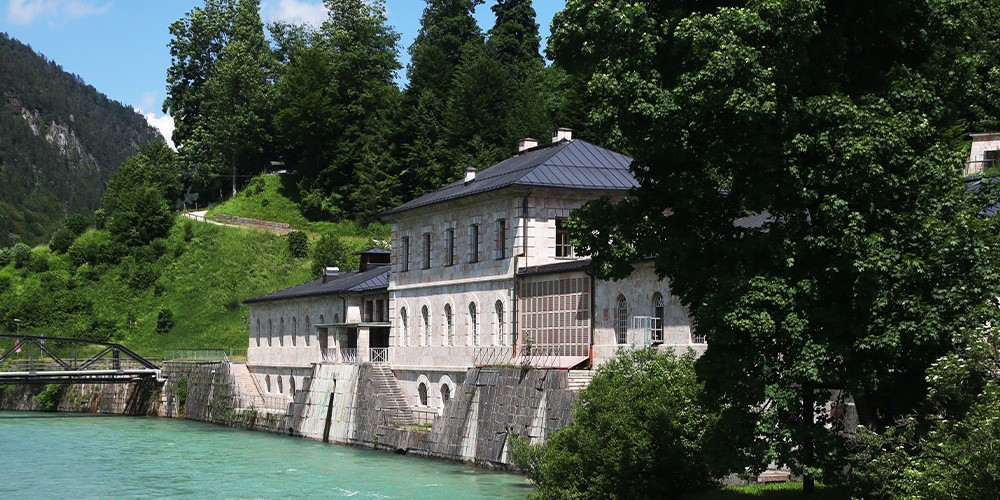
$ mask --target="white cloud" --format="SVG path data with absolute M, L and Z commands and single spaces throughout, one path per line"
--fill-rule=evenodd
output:
M 158 115 L 153 112 L 145 112 L 141 107 L 133 107 L 134 110 L 143 116 L 150 125 L 158 130 L 170 146 L 176 149 L 171 139 L 172 134 L 175 128 L 173 118 L 169 115 Z M 145 103 L 146 99 L 146 95 L 144 95 L 143 100 Z
M 25 25 L 31 24 L 42 17 L 52 21 L 64 21 L 76 19 L 91 15 L 99 15 L 110 9 L 111 3 L 98 4 L 92 0 L 8 0 L 8 19 L 11 23 Z
M 327 17 L 327 10 L 321 1 L 313 0 L 278 0 L 276 6 L 274 1 L 267 1 L 263 2 L 261 8 L 264 18 L 270 21 L 283 21 L 298 24 L 307 24 L 318 28 Z

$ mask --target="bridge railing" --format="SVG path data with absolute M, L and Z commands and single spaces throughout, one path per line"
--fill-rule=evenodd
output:
M 34 373 L 44 373 L 45 377 L 106 376 L 115 374 L 107 372 L 132 372 L 125 375 L 140 375 L 155 374 L 159 377 L 159 367 L 122 345 L 113 343 L 64 338 L 27 335 L 0 335 L 0 372 L 5 380 L 22 377 L 35 378 Z

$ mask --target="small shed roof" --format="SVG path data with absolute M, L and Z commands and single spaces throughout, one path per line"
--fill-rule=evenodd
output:
M 363 272 L 353 271 L 344 272 L 332 277 L 328 277 L 326 282 L 321 278 L 255 298 L 244 300 L 246 304 L 330 294 L 356 293 L 388 290 L 389 266 L 378 266 Z

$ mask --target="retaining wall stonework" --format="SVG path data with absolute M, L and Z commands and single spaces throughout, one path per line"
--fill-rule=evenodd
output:
M 571 421 L 571 410 L 578 393 L 567 389 L 567 372 L 560 370 L 537 370 L 513 368 L 475 368 L 467 370 L 463 382 L 457 384 L 452 397 L 430 426 L 400 423 L 399 412 L 391 410 L 375 381 L 372 365 L 317 364 L 284 409 L 265 409 L 246 406 L 235 384 L 230 363 L 221 362 L 166 362 L 161 370 L 167 382 L 161 384 L 153 380 L 126 384 L 77 384 L 65 386 L 59 397 L 58 411 L 158 416 L 187 419 L 268 432 L 293 435 L 314 439 L 478 464 L 485 467 L 509 468 L 508 452 L 511 437 L 520 436 L 534 443 L 540 442 Z M 45 389 L 42 385 L 0 386 L 0 409 L 34 411 L 42 409 L 31 398 Z

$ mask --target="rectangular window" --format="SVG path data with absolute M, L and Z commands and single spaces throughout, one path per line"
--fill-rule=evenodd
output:
M 402 237 L 401 260 L 401 271 L 409 271 L 410 251 L 410 237 Z
M 495 259 L 502 259 L 506 257 L 506 219 L 501 219 L 496 222 L 495 235 Z
M 555 254 L 556 257 L 573 257 L 574 255 L 571 243 L 569 231 L 564 225 L 565 219 L 556 219 L 556 231 Z
M 456 245 L 455 238 L 455 228 L 450 228 L 446 230 L 445 238 L 446 240 L 446 251 L 445 266 L 451 266 L 455 264 L 455 249 Z
M 431 233 L 423 233 L 423 256 L 422 269 L 429 269 L 431 264 Z
M 469 261 L 474 263 L 479 261 L 479 255 L 480 251 L 479 244 L 479 224 L 470 225 L 469 232 Z

